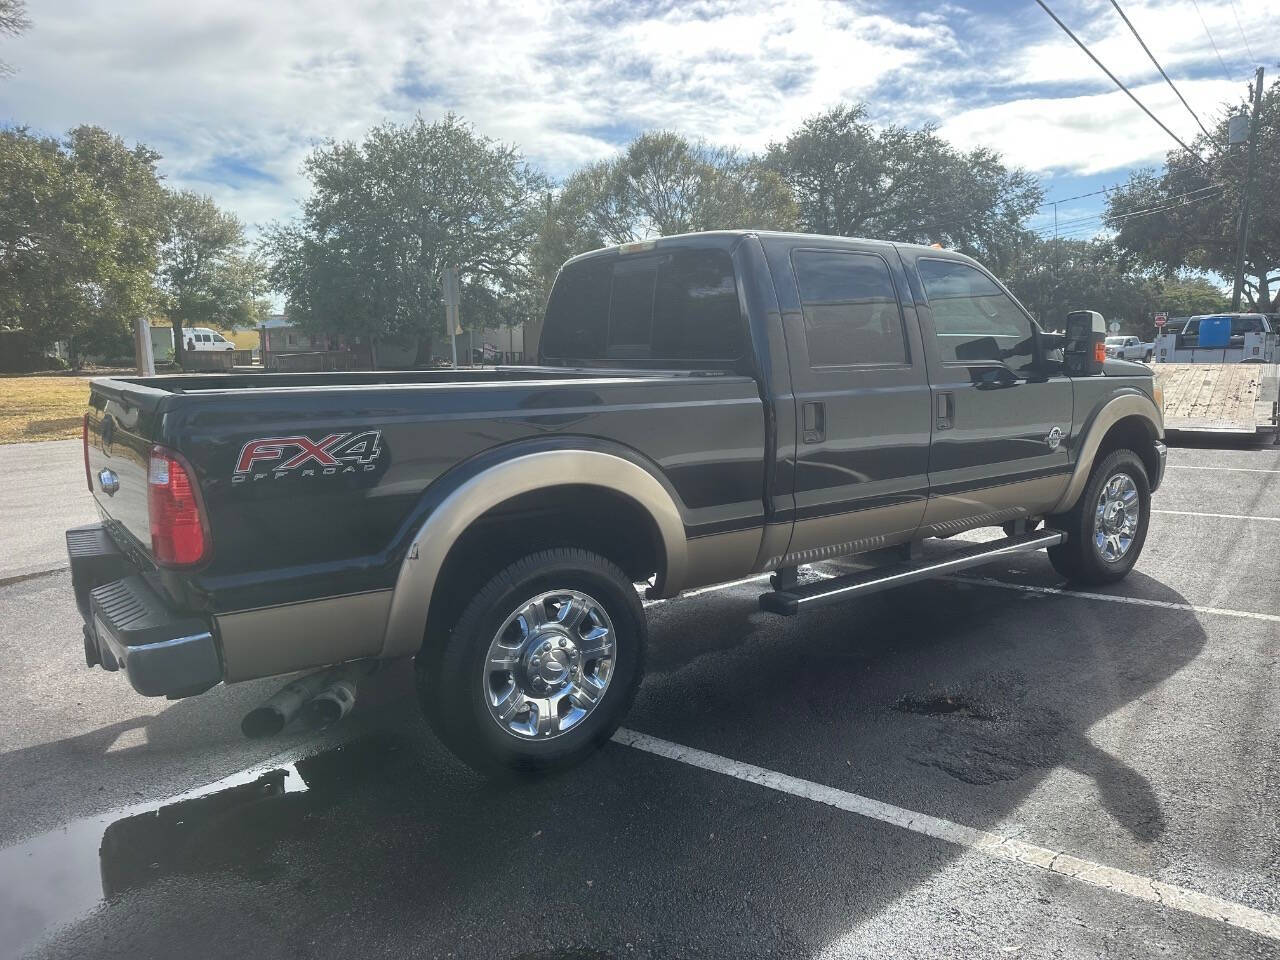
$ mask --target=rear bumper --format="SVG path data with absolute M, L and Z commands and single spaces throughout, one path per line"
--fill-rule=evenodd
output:
M 83 618 L 86 662 L 91 666 L 99 664 L 109 671 L 124 670 L 135 690 L 146 696 L 183 697 L 203 692 L 222 680 L 223 666 L 209 620 L 175 612 L 148 580 L 121 553 L 100 523 L 67 531 L 67 543 L 77 603 Z

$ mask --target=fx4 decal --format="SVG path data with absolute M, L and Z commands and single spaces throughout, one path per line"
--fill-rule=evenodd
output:
M 326 476 L 373 471 L 381 452 L 381 432 L 376 430 L 357 433 L 333 433 L 317 441 L 305 436 L 270 437 L 251 440 L 242 447 L 232 479 L 232 484 L 290 477 Z

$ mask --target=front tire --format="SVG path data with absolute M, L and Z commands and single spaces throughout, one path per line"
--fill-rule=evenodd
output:
M 1095 465 L 1079 499 L 1071 510 L 1053 518 L 1050 525 L 1068 533 L 1067 542 L 1048 549 L 1049 559 L 1057 572 L 1072 582 L 1084 585 L 1100 585 L 1117 582 L 1125 577 L 1135 564 L 1145 542 L 1150 516 L 1150 488 L 1146 471 L 1139 457 L 1130 449 L 1115 450 Z
M 615 564 L 596 554 L 576 548 L 556 548 L 535 553 L 508 566 L 477 590 L 438 651 L 426 650 L 418 657 L 417 684 L 420 704 L 438 736 L 454 754 L 481 773 L 494 774 L 512 770 L 541 772 L 567 767 L 579 761 L 611 736 L 630 706 L 642 676 L 647 624 L 637 591 Z

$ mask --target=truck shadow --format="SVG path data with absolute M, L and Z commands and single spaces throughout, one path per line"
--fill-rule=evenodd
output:
M 355 740 L 211 794 L 120 817 L 93 836 L 104 903 L 43 945 L 41 955 L 163 957 L 194 943 L 203 955 L 292 955 L 303 936 L 310 956 L 412 952 L 503 957 L 812 955 L 931 877 L 957 850 L 880 824 L 611 745 L 570 772 L 536 781 L 487 782 L 459 766 L 414 720 L 404 699 L 362 711 L 367 731 Z M 650 672 L 626 725 L 650 734 L 987 829 L 1013 813 L 1051 770 L 1066 766 L 1091 780 L 1105 814 L 1142 844 L 1158 839 L 1166 828 L 1158 799 L 1146 777 L 1091 741 L 1090 727 L 1148 693 L 1199 655 L 1207 638 L 1192 613 L 1097 604 L 944 581 L 924 584 L 785 620 L 756 612 L 753 595 L 740 589 L 652 607 Z M 1181 596 L 1136 573 L 1147 596 L 1183 603 Z

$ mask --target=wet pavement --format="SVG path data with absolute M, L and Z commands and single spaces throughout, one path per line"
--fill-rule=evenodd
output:
M 176 703 L 138 698 L 122 679 L 84 669 L 68 575 L 58 573 L 0 589 L 0 957 L 239 957 L 440 956 L 522 958 L 831 956 L 868 957 L 1149 956 L 1280 957 L 1280 940 L 1077 880 L 616 743 L 573 770 L 544 780 L 484 781 L 443 751 L 418 715 L 405 670 L 387 670 L 367 682 L 354 714 L 336 729 L 249 743 L 238 734 L 240 716 L 279 684 L 247 683 Z M 653 737 L 983 831 L 996 832 L 1273 915 L 1280 914 L 1280 590 L 1280 523 L 1191 514 L 1280 517 L 1280 450 L 1171 450 L 1169 475 L 1141 562 L 1127 581 L 1084 597 L 1065 592 L 1044 556 L 1035 555 L 786 619 L 757 611 L 758 584 L 745 584 L 650 606 L 650 671 L 625 726 Z

